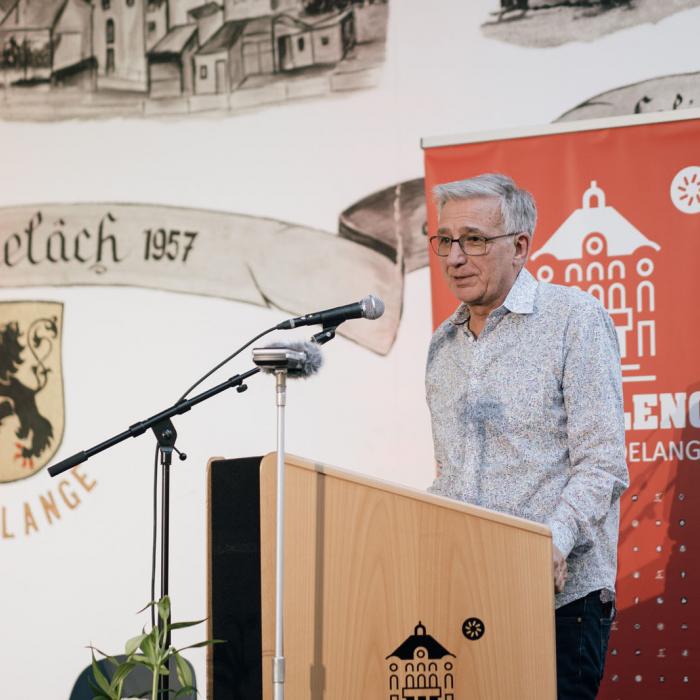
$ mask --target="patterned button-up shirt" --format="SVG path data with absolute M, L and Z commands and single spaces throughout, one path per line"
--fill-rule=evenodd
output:
M 501 307 L 492 311 L 477 339 L 468 329 L 469 309 L 464 303 L 434 333 L 428 353 L 426 387 L 439 474 L 430 488 L 430 492 L 543 523 L 551 527 L 553 542 L 567 559 L 568 578 L 564 591 L 556 596 L 557 608 L 601 588 L 603 600 L 612 600 L 616 575 L 620 496 L 629 483 L 624 451 L 624 422 L 619 351 L 613 323 L 601 304 L 591 296 L 573 288 L 538 282 L 523 268 Z

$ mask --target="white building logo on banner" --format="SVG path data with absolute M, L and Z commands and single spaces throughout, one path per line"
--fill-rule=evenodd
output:
M 645 363 L 656 355 L 655 289 L 652 277 L 655 266 L 654 257 L 661 247 L 646 236 L 612 206 L 607 205 L 604 190 L 593 180 L 583 196 L 582 207 L 574 211 L 561 225 L 543 246 L 532 255 L 533 262 L 542 256 L 551 256 L 556 260 L 544 259 L 535 273 L 540 281 L 552 281 L 582 289 L 599 299 L 612 318 L 617 332 L 622 360 L 623 382 L 655 381 L 656 376 L 645 370 Z

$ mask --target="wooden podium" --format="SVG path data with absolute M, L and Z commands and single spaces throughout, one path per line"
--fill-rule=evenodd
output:
M 285 697 L 289 700 L 491 700 L 553 700 L 556 696 L 554 613 L 550 531 L 544 526 L 289 456 L 286 461 L 285 572 Z M 274 655 L 275 454 L 260 458 L 209 461 L 209 635 L 228 642 L 210 648 L 207 668 L 208 700 L 272 700 L 271 660 Z

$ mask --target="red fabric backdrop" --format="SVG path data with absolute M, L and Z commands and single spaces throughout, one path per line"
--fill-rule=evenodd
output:
M 429 232 L 435 232 L 437 215 L 429 193 L 434 185 L 487 172 L 508 173 L 538 200 L 539 219 L 528 269 L 540 279 L 577 286 L 601 298 L 615 322 L 622 351 L 630 489 L 622 496 L 618 583 L 618 615 L 611 638 L 602 699 L 652 698 L 700 698 L 700 496 L 700 286 L 700 118 L 681 121 L 662 122 L 427 148 L 425 158 Z M 434 320 L 436 327 L 456 307 L 431 254 L 431 278 Z

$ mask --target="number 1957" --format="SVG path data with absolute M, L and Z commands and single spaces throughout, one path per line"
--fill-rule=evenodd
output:
M 162 228 L 144 230 L 145 239 L 144 260 L 161 260 L 166 258 L 172 261 L 179 260 L 186 262 L 189 255 L 193 248 L 194 242 L 199 232 L 172 230 L 167 231 Z

